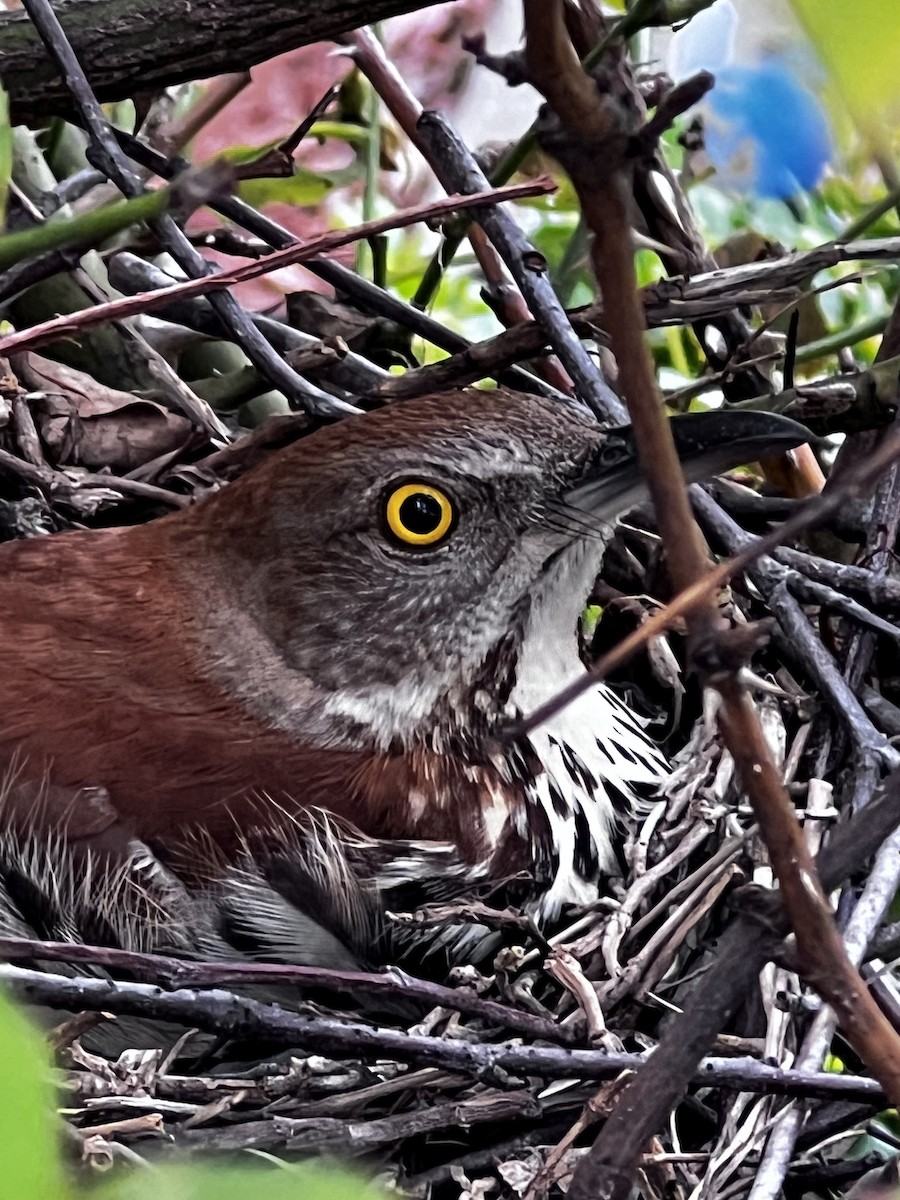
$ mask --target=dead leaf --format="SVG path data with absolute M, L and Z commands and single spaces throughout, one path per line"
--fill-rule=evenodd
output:
M 20 379 L 30 391 L 28 398 L 50 462 L 54 464 L 79 465 L 95 470 L 107 469 L 116 474 L 124 474 L 159 456 L 181 448 L 194 430 L 191 422 L 154 401 L 102 385 L 85 373 L 33 353 L 17 356 L 15 366 Z

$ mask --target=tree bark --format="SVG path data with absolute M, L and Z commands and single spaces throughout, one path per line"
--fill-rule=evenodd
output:
M 183 82 L 242 70 L 299 46 L 326 39 L 371 22 L 428 6 L 436 0 L 287 0 L 167 0 L 59 0 L 54 7 L 100 101 L 107 102 L 125 99 Z M 26 123 L 69 111 L 66 87 L 24 11 L 0 13 L 0 81 L 9 95 L 13 122 Z

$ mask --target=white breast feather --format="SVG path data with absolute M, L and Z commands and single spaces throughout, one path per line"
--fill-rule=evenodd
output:
M 656 785 L 668 771 L 664 758 L 642 729 L 641 720 L 606 685 L 599 683 L 531 734 L 530 742 L 545 770 L 532 787 L 532 802 L 542 807 L 552 831 L 559 867 L 551 885 L 538 902 L 539 915 L 551 919 L 565 903 L 588 903 L 597 898 L 596 881 L 583 879 L 575 867 L 575 813 L 583 812 L 601 867 L 613 867 L 612 840 L 613 803 L 602 784 L 609 783 L 628 799 L 635 799 L 635 785 Z M 511 704 L 527 715 L 585 672 L 578 653 L 577 614 L 596 573 L 596 557 L 582 544 L 558 559 L 546 576 L 540 593 L 534 597 L 523 642 Z M 576 755 L 599 784 L 593 794 L 565 765 L 563 746 Z M 560 816 L 553 803 L 554 786 L 568 813 Z
M 576 867 L 576 815 L 582 813 L 600 869 L 614 867 L 612 844 L 613 803 L 604 784 L 617 790 L 626 803 L 635 799 L 635 786 L 658 784 L 668 771 L 667 763 L 642 728 L 641 719 L 604 684 L 599 683 L 530 735 L 530 742 L 544 770 L 530 785 L 529 802 L 544 811 L 559 864 L 552 882 L 536 904 L 536 915 L 551 919 L 565 903 L 584 904 L 598 898 L 597 879 L 585 879 Z M 578 651 L 577 618 L 597 572 L 597 544 L 587 541 L 573 544 L 541 577 L 539 588 L 534 593 L 516 669 L 516 680 L 509 701 L 510 714 L 528 714 L 585 673 Z M 347 718 L 359 723 L 383 749 L 396 737 L 413 737 L 438 700 L 442 682 L 437 672 L 394 687 L 378 686 L 351 694 L 344 690 L 328 698 L 322 709 L 327 716 Z M 483 831 L 488 845 L 497 848 L 510 821 L 519 835 L 529 837 L 529 818 L 517 804 L 511 812 L 507 793 L 488 788 L 482 815 Z M 590 788 L 569 769 L 565 759 L 575 757 L 598 784 Z M 409 798 L 416 817 L 424 811 L 424 795 L 412 793 Z

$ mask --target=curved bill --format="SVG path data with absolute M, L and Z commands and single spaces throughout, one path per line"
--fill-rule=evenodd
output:
M 811 440 L 810 432 L 797 422 L 779 415 L 760 412 L 724 410 L 671 417 L 670 424 L 685 476 L 689 483 L 703 480 L 766 455 L 780 454 Z M 610 428 L 593 461 L 587 464 L 582 480 L 566 493 L 565 500 L 596 517 L 612 519 L 628 511 L 647 497 L 646 481 L 638 457 L 632 429 L 629 425 Z

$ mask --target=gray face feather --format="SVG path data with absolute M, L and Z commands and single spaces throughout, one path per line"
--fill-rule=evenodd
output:
M 557 407 L 486 395 L 482 405 L 417 401 L 326 429 L 294 447 L 296 463 L 285 462 L 276 502 L 260 496 L 267 536 L 251 544 L 239 541 L 224 526 L 216 562 L 226 564 L 209 583 L 210 652 L 223 680 L 260 717 L 315 745 L 429 744 L 444 734 L 448 721 L 464 720 L 472 692 L 497 669 L 496 652 L 501 643 L 514 649 L 522 635 L 530 598 L 548 560 L 571 540 L 574 529 L 549 510 L 578 479 L 603 436 L 597 427 Z M 453 508 L 452 530 L 433 546 L 405 545 L 386 527 L 386 503 L 395 488 L 410 482 L 422 483 L 445 494 Z M 238 520 L 252 483 L 249 477 L 225 491 Z M 237 629 L 234 611 L 248 615 Z M 222 625 L 216 624 L 217 603 L 222 611 Z M 599 564 L 603 542 L 594 543 Z
M 629 429 L 606 431 L 562 406 L 535 398 L 486 393 L 465 403 L 445 397 L 408 403 L 324 430 L 293 448 L 298 463 L 285 465 L 278 498 L 265 512 L 266 538 L 257 544 L 223 545 L 233 564 L 214 588 L 235 593 L 253 628 L 215 631 L 226 642 L 240 634 L 239 672 L 222 655 L 229 682 L 263 718 L 328 745 L 376 741 L 380 747 L 441 742 L 448 724 L 464 726 L 499 718 L 509 685 L 530 669 L 519 661 L 535 610 L 570 630 L 572 664 L 576 666 L 575 623 L 611 532 L 610 523 L 641 496 L 643 488 Z M 681 422 L 686 459 L 698 472 L 738 462 L 773 442 L 797 444 L 799 427 L 780 418 L 741 413 L 730 421 L 713 413 Z M 409 545 L 391 534 L 386 516 L 387 499 L 403 484 L 420 484 L 440 492 L 452 506 L 452 528 L 432 545 Z M 230 490 L 240 510 L 240 483 Z

